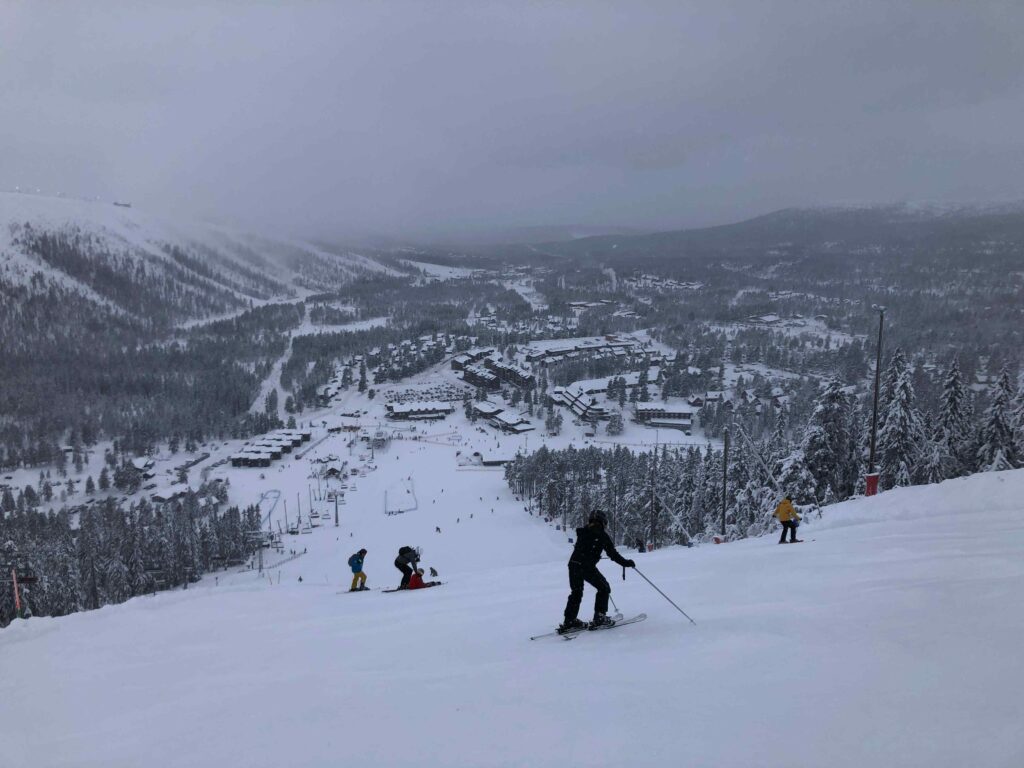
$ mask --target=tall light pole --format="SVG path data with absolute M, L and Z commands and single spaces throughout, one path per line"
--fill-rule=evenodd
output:
M 724 431 L 723 460 L 722 493 L 721 535 L 723 539 L 726 535 L 727 492 L 728 476 L 729 450 L 729 429 L 727 426 Z
M 877 494 L 879 476 L 875 469 L 876 447 L 880 383 L 880 372 L 882 357 L 882 342 L 885 312 L 886 308 L 880 305 L 875 305 L 871 307 L 879 312 L 878 342 L 877 340 L 872 422 L 870 441 L 869 460 L 868 472 L 865 479 L 865 495 L 870 496 Z

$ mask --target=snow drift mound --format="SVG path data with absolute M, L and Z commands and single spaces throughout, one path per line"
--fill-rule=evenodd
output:
M 818 531 L 870 523 L 925 519 L 954 515 L 970 515 L 980 512 L 1010 512 L 1021 509 L 1024 504 L 1024 469 L 969 476 L 937 484 L 894 489 L 872 498 L 858 498 L 825 507 L 820 519 L 809 521 L 808 527 Z

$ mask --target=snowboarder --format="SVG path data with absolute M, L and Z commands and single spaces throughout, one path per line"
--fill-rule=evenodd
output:
M 558 628 L 559 633 L 581 629 L 588 626 L 577 618 L 583 595 L 584 582 L 590 583 L 597 591 L 595 599 L 594 616 L 590 626 L 595 627 L 613 625 L 614 621 L 606 616 L 611 589 L 607 581 L 596 566 L 603 551 L 613 561 L 624 567 L 636 567 L 633 560 L 623 558 L 616 550 L 612 541 L 605 530 L 607 516 L 602 510 L 595 510 L 590 514 L 587 526 L 576 529 L 576 540 L 572 554 L 568 563 L 570 591 L 565 610 L 563 623 Z
M 417 568 L 410 578 L 409 583 L 407 588 L 411 590 L 418 589 L 440 585 L 440 582 L 435 581 L 425 582 L 423 580 L 423 569 Z
M 352 570 L 353 576 L 351 584 L 350 592 L 367 590 L 368 589 L 365 585 L 366 579 L 366 575 L 363 571 L 363 562 L 368 550 L 364 548 L 349 557 L 348 564 Z
M 408 546 L 404 546 L 399 549 L 398 554 L 394 562 L 395 567 L 403 573 L 399 589 L 407 589 L 414 569 L 419 560 L 419 553 L 417 549 Z
M 788 529 L 790 536 L 789 543 L 796 543 L 801 540 L 796 539 L 796 529 L 800 519 L 799 515 L 796 510 L 789 495 L 786 495 L 778 505 L 773 515 L 779 520 L 782 525 L 782 533 L 778 543 L 782 544 L 786 543 L 786 534 Z

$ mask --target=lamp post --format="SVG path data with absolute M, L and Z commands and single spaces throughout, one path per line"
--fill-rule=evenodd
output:
M 726 534 L 727 493 L 728 479 L 729 447 L 729 429 L 727 426 L 724 431 L 723 460 L 722 493 L 721 535 L 724 541 Z
M 874 305 L 871 307 L 879 312 L 879 323 L 876 356 L 872 422 L 870 442 L 868 473 L 865 478 L 865 495 L 872 496 L 877 494 L 879 476 L 875 469 L 876 446 L 880 382 L 880 371 L 882 356 L 882 337 L 886 307 L 878 305 Z

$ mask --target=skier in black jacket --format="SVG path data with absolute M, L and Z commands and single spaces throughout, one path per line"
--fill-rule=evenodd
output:
M 611 589 L 607 581 L 596 567 L 603 551 L 611 560 L 625 567 L 636 567 L 633 560 L 623 558 L 616 550 L 612 541 L 606 532 L 607 516 L 602 510 L 596 510 L 591 513 L 587 526 L 576 529 L 577 538 L 568 566 L 571 592 L 566 605 L 563 624 L 557 629 L 560 633 L 581 629 L 588 626 L 577 618 L 583 594 L 584 582 L 589 583 L 597 589 L 592 627 L 606 626 L 615 623 L 606 616 Z
M 407 589 L 414 569 L 419 561 L 420 554 L 418 550 L 408 546 L 404 546 L 399 549 L 398 554 L 394 562 L 395 567 L 403 573 L 399 589 Z

